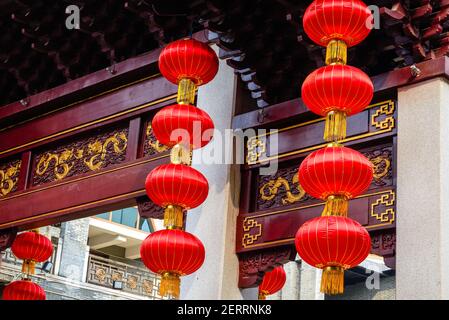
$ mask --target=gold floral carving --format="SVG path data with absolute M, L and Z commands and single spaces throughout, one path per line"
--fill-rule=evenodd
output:
M 248 217 L 244 219 L 243 223 L 243 227 L 244 233 L 242 239 L 242 246 L 245 247 L 254 243 L 262 234 L 262 225 L 255 220 Z M 250 232 L 254 229 L 258 229 L 256 233 L 252 233 Z
M 103 268 L 96 268 L 95 273 L 95 277 L 97 278 L 99 282 L 103 282 L 105 280 L 106 276 L 106 270 Z
M 391 167 L 391 161 L 388 157 L 384 156 L 376 156 L 378 157 L 371 158 L 370 161 L 372 162 L 373 166 L 373 171 L 374 171 L 373 175 L 374 179 L 379 180 L 383 178 L 383 177 L 387 175 Z
M 395 102 L 390 100 L 385 103 L 380 105 L 376 110 L 371 116 L 371 125 L 380 130 L 392 130 L 395 126 L 395 120 L 394 116 L 395 108 Z
M 0 167 L 0 196 L 5 196 L 9 194 L 9 193 L 13 191 L 18 181 L 18 177 L 21 165 L 21 161 L 20 160 L 13 163 L 8 164 L 4 168 Z
M 394 208 L 395 200 L 395 192 L 392 190 L 387 191 L 389 192 L 383 194 L 374 202 L 371 205 L 370 215 L 375 218 L 379 221 L 383 223 L 393 223 L 395 220 L 395 212 Z
M 137 288 L 137 277 L 133 276 L 128 276 L 127 281 L 127 285 L 130 289 L 134 289 Z
M 286 192 L 286 196 L 282 198 L 282 204 L 291 204 L 300 201 L 304 197 L 306 193 L 300 185 L 298 179 L 298 174 L 295 174 L 292 179 L 292 184 L 297 184 L 297 188 L 300 194 L 292 194 L 290 184 L 288 180 L 282 177 L 278 177 L 277 179 L 270 180 L 261 186 L 259 190 L 260 196 L 262 200 L 269 201 L 273 199 L 279 192 L 279 188 L 283 186 Z
M 151 294 L 153 291 L 153 285 L 154 287 L 153 281 L 152 281 L 145 279 L 144 278 L 142 286 L 144 290 L 147 294 Z

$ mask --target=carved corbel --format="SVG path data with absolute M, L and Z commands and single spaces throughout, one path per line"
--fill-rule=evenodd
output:
M 275 267 L 294 260 L 296 256 L 296 251 L 293 245 L 264 249 L 243 253 L 239 254 L 239 287 L 244 288 L 257 287 L 261 282 L 266 271 L 270 271 Z

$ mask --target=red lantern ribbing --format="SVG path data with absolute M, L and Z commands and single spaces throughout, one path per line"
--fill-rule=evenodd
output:
M 142 244 L 140 249 L 142 261 L 151 271 L 161 274 L 162 278 L 160 288 L 160 296 L 170 295 L 174 297 L 179 297 L 180 276 L 188 275 L 199 269 L 203 263 L 205 258 L 205 250 L 203 245 L 199 239 L 190 233 L 180 230 L 172 230 L 168 229 L 155 232 L 149 235 Z
M 347 48 L 361 42 L 369 33 L 373 22 L 371 12 L 361 0 L 315 0 L 306 10 L 303 20 L 304 30 L 317 45 L 326 46 L 326 66 L 320 68 L 309 75 L 303 83 L 301 92 L 303 101 L 311 111 L 325 117 L 324 140 L 330 142 L 325 148 L 312 153 L 301 163 L 298 174 L 298 178 L 303 190 L 312 196 L 327 201 L 321 217 L 308 221 L 298 230 L 295 242 L 297 250 L 302 259 L 315 267 L 324 269 L 321 284 L 321 291 L 327 294 L 338 294 L 343 292 L 344 270 L 355 266 L 365 259 L 369 252 L 371 244 L 368 232 L 358 223 L 348 218 L 348 200 L 364 192 L 370 186 L 373 176 L 373 166 L 367 158 L 357 151 L 344 147 L 340 143 L 346 136 L 346 117 L 362 111 L 373 98 L 373 84 L 367 75 L 357 68 L 346 66 L 347 58 Z
M 14 281 L 9 284 L 4 288 L 2 298 L 4 300 L 46 300 L 46 295 L 44 290 L 38 285 L 34 283 L 28 279 L 20 280 Z
M 195 149 L 203 147 L 211 140 L 214 127 L 213 121 L 206 112 L 192 105 L 184 105 L 176 104 L 164 108 L 157 112 L 152 121 L 152 129 L 159 142 L 169 147 L 172 147 L 177 144 L 180 143 L 188 148 Z
M 343 293 L 344 283 L 344 270 L 356 266 L 364 260 L 369 253 L 371 246 L 371 241 L 368 232 L 357 222 L 349 218 L 337 216 L 325 216 L 312 219 L 303 224 L 296 234 L 295 243 L 296 249 L 303 260 L 307 263 L 318 268 L 323 269 L 323 273 L 321 285 L 321 291 L 331 294 L 339 294 Z
M 281 290 L 284 285 L 286 281 L 286 274 L 283 266 L 279 266 L 270 271 L 265 273 L 263 280 L 259 287 L 259 300 L 265 300 L 267 295 L 271 295 Z
M 35 231 L 25 232 L 17 235 L 11 247 L 11 250 L 16 257 L 23 260 L 22 268 L 22 272 L 29 274 L 34 274 L 36 262 L 43 262 L 47 260 L 51 257 L 53 250 L 53 246 L 51 242 L 48 238 L 44 236 L 39 234 L 37 230 L 33 230 Z
M 218 59 L 215 53 L 208 45 L 193 39 L 182 39 L 167 45 L 162 51 L 159 58 L 159 68 L 163 76 L 173 83 L 178 85 L 177 104 L 165 107 L 154 116 L 152 123 L 153 132 L 157 140 L 167 146 L 172 148 L 170 156 L 171 164 L 161 165 L 152 170 L 147 177 L 145 184 L 148 197 L 156 204 L 164 207 L 164 226 L 168 229 L 151 234 L 144 242 L 141 247 L 141 257 L 148 268 L 162 275 L 160 290 L 161 296 L 170 295 L 175 298 L 179 297 L 180 276 L 195 272 L 203 264 L 205 253 L 201 241 L 191 234 L 183 231 L 185 210 L 197 207 L 205 201 L 208 193 L 208 183 L 205 177 L 199 172 L 191 167 L 192 150 L 205 146 L 211 140 L 214 127 L 213 121 L 205 111 L 199 109 L 194 105 L 197 87 L 212 81 L 218 70 Z
M 357 196 L 364 192 L 370 186 L 373 176 L 373 165 L 364 155 L 355 150 L 338 145 L 333 145 L 313 152 L 304 159 L 299 168 L 298 179 L 304 191 L 312 196 L 327 201 L 323 215 L 336 215 L 347 216 L 348 208 L 348 200 Z

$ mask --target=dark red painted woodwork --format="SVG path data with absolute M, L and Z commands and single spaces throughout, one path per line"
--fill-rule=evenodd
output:
M 176 94 L 177 87 L 161 77 L 157 77 L 117 91 L 106 95 L 71 107 L 14 127 L 4 131 L 0 131 L 0 158 L 12 153 L 25 149 L 31 148 L 26 146 L 22 149 L 4 153 L 9 149 L 29 143 L 80 126 L 123 112 L 130 109 L 159 99 L 165 97 Z M 161 106 L 159 104 L 100 123 L 89 125 L 89 129 L 130 117 Z M 56 139 L 49 139 L 42 142 L 46 143 L 52 141 L 62 139 L 59 135 Z M 30 146 L 35 147 L 43 143 L 37 142 Z M 81 132 L 87 128 L 81 128 L 76 132 Z M 172 102 L 171 100 L 161 104 Z
M 125 165 L 110 167 L 97 173 L 92 173 L 65 179 L 60 182 L 49 183 L 42 186 L 31 188 L 27 190 L 15 193 L 9 197 L 1 198 L 0 203 L 1 212 L 0 223 L 0 229 L 17 226 L 22 230 L 37 226 L 43 226 L 48 224 L 48 219 L 63 218 L 64 220 L 73 219 L 71 213 L 76 213 L 76 217 L 80 217 L 80 213 L 85 212 L 89 213 L 92 209 L 99 208 L 105 210 L 105 204 L 112 203 L 113 198 L 117 198 L 116 202 L 129 200 L 133 200 L 137 197 L 145 195 L 144 185 L 146 176 L 153 168 L 168 161 L 166 157 L 157 160 L 147 159 L 141 159 L 129 162 Z

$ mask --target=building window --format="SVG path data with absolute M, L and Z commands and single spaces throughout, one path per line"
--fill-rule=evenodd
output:
M 151 223 L 146 219 L 141 219 L 139 215 L 137 207 L 129 207 L 131 208 L 126 208 L 96 215 L 96 217 L 110 221 L 130 227 L 135 228 L 141 230 L 145 232 L 152 232 L 154 231 Z

